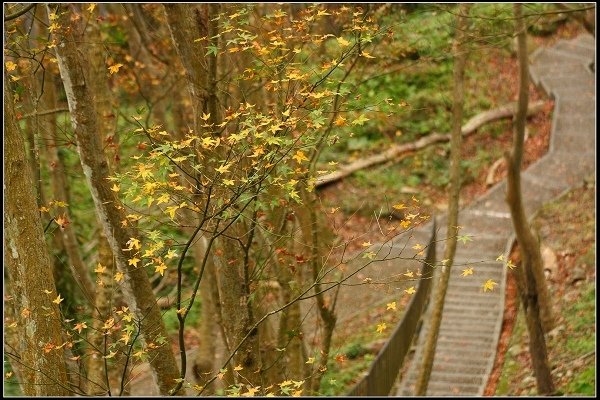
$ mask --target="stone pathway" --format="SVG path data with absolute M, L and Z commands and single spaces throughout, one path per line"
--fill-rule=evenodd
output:
M 494 261 L 499 254 L 507 255 L 514 239 L 511 218 L 505 201 L 506 183 L 501 182 L 470 206 L 460 211 L 459 222 L 462 234 L 473 235 L 473 241 L 464 245 L 459 243 L 449 285 L 432 373 L 427 395 L 434 396 L 470 395 L 482 396 L 493 366 L 503 317 L 506 269 L 501 262 Z M 545 203 L 577 185 L 595 171 L 595 99 L 595 75 L 590 68 L 595 59 L 595 39 L 587 34 L 568 41 L 561 40 L 553 46 L 536 50 L 531 57 L 530 73 L 533 81 L 555 99 L 550 147 L 547 155 L 528 168 L 522 175 L 523 196 L 527 215 L 531 215 Z M 396 396 L 413 396 L 418 363 L 410 363 Z M 426 321 L 419 337 L 413 360 L 421 360 L 423 338 L 428 326 Z M 482 293 L 483 282 L 490 278 L 498 283 L 493 292 Z M 474 266 L 475 275 L 466 278 L 461 277 L 463 265 Z M 439 226 L 445 228 L 445 218 L 439 218 Z M 442 246 L 438 246 L 438 259 L 443 253 Z M 438 237 L 445 237 L 444 228 Z

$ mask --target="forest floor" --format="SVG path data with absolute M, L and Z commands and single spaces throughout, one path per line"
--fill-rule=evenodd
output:
M 351 177 L 320 190 L 323 207 L 334 210 L 354 195 L 360 208 L 363 204 L 371 214 L 363 210 L 341 207 L 340 211 L 327 214 L 330 219 L 330 225 L 340 227 L 336 232 L 345 242 L 350 243 L 348 251 L 362 250 L 361 243 L 364 238 L 374 243 L 389 240 L 388 229 L 398 225 L 399 220 L 393 217 L 377 217 L 378 211 L 367 208 L 376 206 L 367 202 L 378 197 L 378 193 L 364 193 L 364 185 L 358 193 L 356 178 Z M 322 395 L 340 395 L 346 392 L 370 363 L 385 342 L 383 335 L 374 336 L 375 328 L 370 326 L 356 332 L 353 327 L 338 326 L 332 351 L 333 359 L 322 384 Z M 476 166 L 461 190 L 461 207 L 469 204 L 506 176 L 506 169 L 503 161 L 493 174 L 493 185 L 489 183 L 490 166 L 497 159 L 490 159 L 489 154 L 481 155 L 488 149 L 501 149 L 500 153 L 511 148 L 512 140 L 512 124 L 510 120 L 492 123 L 493 127 L 482 127 L 478 133 L 467 138 L 462 144 L 463 160 Z M 492 108 L 515 100 L 518 85 L 516 57 L 507 56 L 504 52 L 491 50 L 487 56 L 477 61 L 487 60 L 486 67 L 489 71 L 489 80 L 482 89 L 491 100 Z M 523 169 L 545 155 L 549 145 L 552 119 L 553 102 L 532 85 L 530 89 L 530 101 L 546 99 L 543 111 L 530 118 L 528 124 L 528 137 L 525 143 Z M 408 197 L 416 196 L 422 206 L 421 212 L 428 215 L 444 213 L 447 208 L 448 197 L 444 187 L 423 182 Z M 507 286 L 507 299 L 503 334 L 498 351 L 501 355 L 505 354 L 512 326 L 516 324 L 516 287 L 510 275 Z M 560 39 L 570 39 L 582 32 L 582 28 L 574 22 L 560 26 L 553 36 L 532 38 L 532 47 L 548 46 Z M 587 244 L 584 240 L 576 250 L 559 249 L 562 281 L 553 278 L 556 284 L 565 288 L 564 279 L 569 279 L 568 270 Z M 380 306 L 367 311 L 374 319 L 383 320 L 391 326 L 400 318 L 401 313 L 386 313 L 385 307 Z M 486 393 L 493 395 L 499 379 L 502 356 L 499 357 Z M 529 378 L 523 388 L 504 391 L 498 390 L 495 394 L 528 394 L 536 383 Z M 557 368 L 554 373 L 559 374 L 563 387 L 569 384 L 572 374 Z M 526 346 L 521 345 L 519 355 L 519 367 L 529 362 Z M 559 228 L 553 226 L 559 221 L 539 220 L 546 231 L 554 229 L 558 233 Z M 584 366 L 593 365 L 595 358 L 585 354 Z M 558 315 L 561 307 L 568 309 L 569 304 L 556 305 Z M 443 151 L 440 145 L 426 151 Z M 372 182 L 373 191 L 378 191 L 378 182 Z M 518 377 L 508 376 L 509 382 L 514 381 Z M 401 199 L 389 199 L 391 205 Z M 571 295 L 571 307 L 577 300 Z M 557 289 L 552 292 L 560 296 L 562 292 Z M 523 374 L 532 369 L 520 368 Z M 571 261 L 570 265 L 565 264 L 564 257 Z M 591 209 L 594 210 L 593 188 Z M 379 168 L 390 170 L 389 164 Z M 352 307 L 362 302 L 358 298 Z
M 550 296 L 553 301 L 553 312 L 556 320 L 554 329 L 547 334 L 547 344 L 553 379 L 558 391 L 563 394 L 591 395 L 595 394 L 595 321 L 595 279 L 596 275 L 595 256 L 595 230 L 596 226 L 594 177 L 589 177 L 585 185 L 569 192 L 557 200 L 545 205 L 532 223 L 540 233 L 542 240 L 542 251 Z M 528 346 L 528 337 L 523 315 L 518 309 L 519 304 L 514 277 L 510 274 L 506 294 L 506 307 L 501 338 L 494 368 L 484 395 L 537 395 Z M 513 252 L 513 263 L 519 265 L 518 245 Z

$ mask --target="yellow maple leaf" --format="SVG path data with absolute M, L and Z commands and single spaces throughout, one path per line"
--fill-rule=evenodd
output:
M 346 47 L 351 44 L 350 43 L 350 42 L 342 37 L 338 37 L 340 38 L 337 38 L 337 42 L 339 43 L 341 47 Z
M 504 256 L 505 255 L 501 254 L 496 258 L 496 261 L 502 261 L 504 260 Z
M 414 294 L 416 291 L 414 286 L 410 287 L 409 289 L 405 289 L 404 292 L 410 295 Z
M 134 265 L 132 266 L 137 267 L 137 265 L 141 260 L 136 257 L 135 257 L 128 260 L 128 265 Z
M 120 185 L 119 187 L 116 183 L 112 186 L 111 190 L 115 192 L 119 192 L 120 190 Z
M 138 239 L 134 238 L 130 238 L 130 239 L 127 243 L 129 251 L 130 250 L 135 248 L 136 249 L 140 249 L 141 247 L 140 241 Z
M 293 393 L 292 391 L 292 397 L 300 397 L 302 394 L 303 390 L 301 389 L 297 390 L 296 389 Z
M 368 247 L 372 245 L 373 244 L 369 241 L 365 242 L 363 242 L 362 245 L 364 247 Z
M 223 181 L 224 185 L 229 186 L 231 186 L 235 184 L 235 181 L 231 179 L 224 179 Z
M 115 319 L 111 317 L 112 318 L 107 319 L 104 324 L 102 329 L 109 329 L 113 327 L 115 322 Z
M 168 193 L 165 193 L 160 196 L 159 196 L 157 200 L 157 204 L 168 203 L 170 197 Z
M 103 356 L 103 358 L 108 359 L 112 358 L 117 354 L 116 351 L 112 351 L 107 355 Z
M 376 330 L 377 333 L 382 333 L 387 327 L 387 325 L 384 321 L 383 323 L 378 324 Z
M 418 244 L 415 244 L 412 248 L 416 250 L 420 250 L 424 248 L 423 247 L 421 244 L 417 243 Z
M 468 267 L 470 268 L 463 269 L 463 271 L 461 275 L 464 277 L 464 276 L 473 275 L 473 269 L 472 267 Z
M 256 386 L 258 387 L 250 387 L 247 392 L 241 394 L 241 396 L 246 397 L 254 397 L 255 395 L 259 390 L 260 386 Z
M 90 4 L 87 9 L 91 14 L 94 10 L 96 6 L 96 3 L 90 3 Z
M 155 272 L 159 272 L 162 277 L 164 275 L 164 271 L 168 268 L 167 267 L 164 263 L 162 263 L 156 266 L 155 267 Z
M 238 365 L 235 367 L 234 366 L 234 371 L 239 371 L 243 370 L 243 367 L 240 365 L 242 364 Z
M 222 174 L 223 173 L 228 172 L 230 171 L 228 171 L 231 165 L 230 163 L 228 164 L 222 164 L 220 167 L 216 168 L 216 171 Z
M 56 23 L 52 23 L 48 28 L 48 30 L 51 34 L 52 33 L 57 30 L 61 28 L 61 26 Z
M 281 382 L 279 385 L 281 388 L 292 385 L 293 382 L 291 380 L 288 380 Z
M 62 296 L 59 294 L 52 302 L 58 305 L 59 304 L 65 299 L 60 297 Z
M 483 285 L 483 291 L 486 292 L 489 290 L 489 291 L 493 291 L 495 285 L 497 285 L 498 284 L 491 279 L 488 279 Z
M 81 333 L 82 330 L 87 328 L 86 322 L 81 322 L 76 324 L 74 329 L 78 331 L 78 333 Z
M 17 66 L 17 64 L 11 61 L 7 61 L 5 64 L 6 68 L 6 70 L 10 72 L 11 71 L 15 70 Z
M 377 58 L 371 55 L 367 52 L 364 52 L 364 51 L 359 55 L 364 57 L 367 58 L 372 59 Z
M 409 227 L 411 223 L 412 222 L 406 219 L 405 219 L 401 221 L 400 224 L 403 229 L 405 229 Z
M 397 309 L 395 300 L 394 302 L 388 303 L 387 306 L 386 310 L 395 310 Z
M 176 206 L 168 206 L 170 207 L 166 207 L 165 212 L 169 214 L 172 220 L 175 216 L 175 214 L 176 210 L 180 207 Z
M 309 160 L 306 156 L 304 152 L 299 150 L 295 154 L 295 155 L 291 157 L 299 163 L 302 163 L 303 161 L 307 161 Z
M 108 67 L 109 72 L 111 75 L 116 73 L 120 70 L 119 69 L 124 65 L 120 63 L 116 63 L 118 64 L 114 64 Z
M 394 205 L 393 206 L 394 209 L 401 210 L 407 208 L 403 203 L 399 203 Z
M 124 274 L 120 271 L 115 274 L 114 279 L 116 282 L 120 282 L 123 281 L 124 277 Z M 130 261 L 131 263 L 131 260 Z
M 517 266 L 513 264 L 511 260 L 508 260 L 507 263 L 507 267 L 511 269 L 511 270 L 515 268 Z
M 346 124 L 347 119 L 342 116 L 338 116 L 334 122 L 335 126 L 340 126 L 338 127 L 345 126 Z
M 307 361 L 306 360 L 306 364 L 313 364 L 315 361 L 315 357 L 309 357 Z
M 405 276 L 411 278 L 415 277 L 414 276 L 412 271 L 407 270 L 407 272 L 403 274 Z

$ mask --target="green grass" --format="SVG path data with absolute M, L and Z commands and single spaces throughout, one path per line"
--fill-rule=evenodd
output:
M 567 276 L 558 282 L 550 283 L 551 290 L 556 291 L 560 289 L 562 293 L 561 297 L 554 296 L 556 319 L 556 330 L 546 335 L 549 362 L 552 366 L 552 376 L 558 393 L 562 395 L 591 396 L 595 394 L 596 387 L 595 374 L 596 322 L 596 292 L 595 283 L 590 280 L 573 284 Z M 594 194 L 596 189 L 592 184 L 582 188 L 574 189 L 560 198 L 545 205 L 534 221 L 533 226 L 540 231 L 543 242 L 557 253 L 566 249 L 576 257 L 570 261 L 565 259 L 567 269 L 574 268 L 585 268 L 589 273 L 595 264 L 595 240 L 593 234 L 595 230 Z M 519 310 L 495 395 L 536 395 L 535 381 L 530 365 L 523 365 L 522 357 L 528 352 L 527 333 L 523 313 Z

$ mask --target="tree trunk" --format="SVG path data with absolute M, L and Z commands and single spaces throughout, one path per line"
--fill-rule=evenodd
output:
M 215 263 L 221 304 L 222 320 L 227 342 L 232 352 L 236 352 L 233 358 L 235 366 L 240 365 L 245 369 L 241 373 L 243 380 L 236 376 L 236 382 L 246 382 L 255 386 L 261 384 L 261 369 L 259 328 L 251 329 L 255 322 L 252 311 L 252 301 L 249 297 L 250 293 L 250 286 L 249 273 L 243 260 L 240 256 L 241 250 L 234 241 L 222 238 L 217 245 L 217 254 L 223 255 L 215 257 Z M 242 223 L 235 223 L 225 232 L 228 236 L 236 238 L 243 238 L 245 234 Z
M 337 316 L 335 312 L 336 297 L 340 287 L 336 287 L 335 292 L 326 296 L 320 283 L 322 279 L 321 273 L 326 266 L 327 243 L 330 243 L 329 232 L 319 220 L 317 214 L 319 206 L 315 192 L 309 192 L 303 188 L 301 195 L 303 204 L 298 207 L 295 213 L 297 218 L 304 245 L 303 251 L 306 253 L 312 274 L 312 280 L 314 284 L 315 297 L 318 315 L 323 323 L 323 330 L 321 334 L 320 351 L 320 357 L 316 367 L 316 372 L 307 383 L 306 387 L 314 393 L 319 391 L 322 377 L 327 368 L 330 353 L 333 334 L 337 321 Z
M 464 103 L 464 73 L 467 54 L 465 42 L 468 23 L 469 4 L 460 4 L 457 19 L 456 35 L 453 47 L 455 60 L 454 69 L 453 114 L 453 125 L 451 141 L 451 155 L 447 233 L 448 238 L 446 244 L 444 257 L 447 261 L 442 266 L 440 274 L 435 290 L 430 326 L 425 340 L 423 357 L 415 389 L 415 395 L 425 397 L 432 370 L 437 342 L 444 306 L 444 302 L 456 249 L 458 229 L 458 214 L 460 187 L 461 131 Z
M 105 379 L 105 368 L 103 354 L 94 349 L 103 349 L 104 337 L 102 327 L 105 321 L 109 318 L 112 295 L 114 292 L 113 277 L 115 273 L 115 266 L 113 260 L 113 254 L 108 241 L 103 233 L 100 233 L 98 240 L 98 264 L 107 269 L 103 272 L 97 273 L 97 294 L 92 318 L 93 322 L 89 337 L 90 346 L 86 355 L 87 359 L 86 366 L 87 371 L 86 390 L 87 394 L 91 396 L 106 395 L 108 388 Z
M 62 201 L 69 204 L 67 190 L 68 183 L 64 165 L 59 156 L 59 148 L 57 134 L 56 116 L 52 114 L 43 117 L 45 124 L 45 130 L 48 136 L 47 150 L 52 189 L 54 200 Z M 67 254 L 70 269 L 74 278 L 90 304 L 94 304 L 95 296 L 95 288 L 89 272 L 83 260 L 74 230 L 74 225 L 72 224 L 63 229 L 61 227 L 61 232 L 65 250 Z M 52 76 L 45 88 L 42 99 L 46 109 L 53 109 L 57 107 L 54 81 Z M 68 221 L 73 221 L 68 208 L 64 208 L 64 214 Z
M 73 128 L 76 139 L 82 167 L 88 183 L 100 222 L 112 249 L 118 270 L 125 275 L 122 289 L 130 308 L 142 322 L 141 327 L 142 334 L 147 343 L 168 339 L 168 335 L 145 269 L 132 267 L 127 260 L 132 256 L 126 250 L 129 239 L 138 237 L 138 233 L 132 228 L 122 227 L 121 222 L 126 217 L 107 179 L 109 175 L 108 164 L 104 155 L 98 133 L 98 125 L 92 93 L 86 83 L 83 71 L 88 68 L 85 57 L 86 51 L 79 48 L 79 44 L 74 39 L 73 32 L 66 29 L 72 24 L 67 13 L 61 14 L 54 4 L 48 7 L 48 13 L 55 11 L 60 15 L 57 21 L 62 28 L 58 30 L 57 35 L 60 43 L 56 48 L 57 58 L 70 110 Z M 174 387 L 179 376 L 178 368 L 173 354 L 167 341 L 165 344 L 149 351 L 149 359 L 161 394 L 167 394 Z
M 46 346 L 59 346 L 63 343 L 61 335 L 61 316 L 59 308 L 52 301 L 57 294 L 41 221 L 35 197 L 33 177 L 25 154 L 25 145 L 16 123 L 11 92 L 7 87 L 8 77 L 5 76 L 4 93 L 4 145 L 5 184 L 4 199 L 5 265 L 8 271 L 14 298 L 14 315 L 18 316 L 17 328 L 22 334 L 18 349 L 21 374 L 25 381 L 21 382 L 25 396 L 69 396 L 70 392 L 67 386 L 66 364 L 61 350 L 52 349 L 47 353 L 41 350 Z M 44 290 L 52 292 L 47 295 Z
M 529 345 L 539 395 L 552 395 L 555 390 L 548 361 L 540 308 L 543 294 L 540 290 L 541 286 L 545 286 L 545 281 L 540 282 L 534 271 L 537 269 L 542 270 L 542 261 L 540 252 L 539 243 L 530 229 L 523 205 L 521 189 L 520 174 L 522 159 L 528 97 L 528 65 L 526 41 L 526 30 L 522 12 L 522 5 L 514 3 L 515 27 L 518 41 L 519 81 L 519 89 L 518 110 L 514 125 L 513 144 L 512 154 L 507 154 L 508 171 L 506 200 L 510 208 L 513 224 L 522 255 L 522 271 L 514 271 L 522 276 L 517 280 L 530 338 Z
M 208 5 L 197 5 L 168 3 L 164 5 L 174 45 L 185 69 L 192 101 L 192 105 L 194 116 L 194 133 L 199 135 L 202 113 L 208 113 L 207 102 L 209 97 L 208 76 L 209 68 L 205 56 L 206 50 L 202 40 L 197 42 L 195 40 L 209 35 Z

